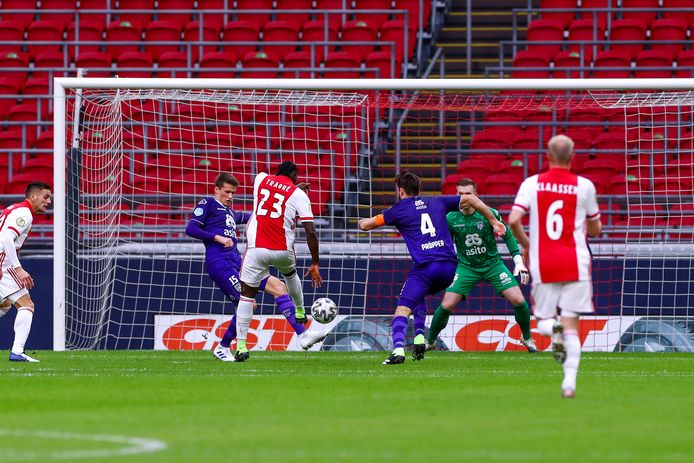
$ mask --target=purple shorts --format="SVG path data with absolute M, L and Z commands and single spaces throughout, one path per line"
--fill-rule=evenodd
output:
M 239 270 L 233 261 L 223 259 L 219 259 L 205 265 L 208 274 L 216 284 L 221 291 L 235 304 L 239 301 L 241 288 Z M 261 282 L 259 287 L 260 291 L 264 291 L 267 281 L 270 277 L 266 277 Z
M 435 262 L 419 265 L 415 264 L 410 271 L 400 294 L 398 305 L 407 307 L 413 310 L 419 305 L 423 303 L 427 295 L 431 295 L 447 288 L 452 283 L 458 263 L 445 261 L 443 262 Z

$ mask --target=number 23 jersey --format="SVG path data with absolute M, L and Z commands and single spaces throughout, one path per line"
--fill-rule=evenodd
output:
M 301 222 L 312 222 L 314 218 L 311 208 L 311 203 L 306 193 L 300 189 L 286 176 L 273 176 L 266 173 L 261 173 L 256 176 L 254 183 L 254 199 L 253 214 L 247 225 L 247 248 L 253 248 L 257 247 L 273 250 L 293 250 L 295 239 L 295 230 L 297 217 Z
M 553 168 L 546 172 L 530 177 L 521 184 L 513 208 L 521 212 L 530 214 L 529 226 L 530 244 L 530 270 L 534 283 L 546 283 L 590 280 L 591 259 L 586 240 L 585 221 L 598 219 L 600 215 L 597 203 L 595 186 L 589 179 L 573 174 L 567 169 Z

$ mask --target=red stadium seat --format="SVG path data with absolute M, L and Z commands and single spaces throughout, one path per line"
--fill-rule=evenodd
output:
M 315 63 L 320 63 L 326 55 L 326 48 L 330 51 L 335 51 L 337 45 L 321 45 L 319 43 L 329 41 L 338 42 L 338 30 L 330 23 L 320 20 L 307 22 L 302 29 L 302 42 L 304 42 L 303 49 L 310 52 L 315 49 Z
M 427 30 L 430 24 L 431 10 L 432 5 L 431 2 L 416 0 L 394 0 L 394 9 L 405 9 L 409 11 L 409 21 L 411 26 L 416 30 L 419 28 L 420 18 L 423 26 L 423 30 Z M 400 17 L 395 19 L 401 19 Z
M 549 78 L 549 61 L 547 57 L 541 54 L 536 53 L 536 50 L 529 50 L 517 52 L 513 60 L 513 78 L 518 78 L 522 79 L 527 78 Z M 545 68 L 543 69 L 525 69 L 527 68 Z
M 92 77 L 110 77 L 112 72 L 111 70 L 112 62 L 112 54 L 105 52 L 81 52 L 77 58 L 76 66 L 89 69 L 89 75 Z
M 621 174 L 623 175 L 625 170 L 625 158 L 621 155 L 609 155 L 591 159 L 584 162 L 580 170 L 576 170 L 583 175 L 590 176 L 586 173 L 591 172 L 601 172 L 609 174 L 612 177 Z
M 157 75 L 159 77 L 190 77 L 190 71 L 180 70 L 183 68 L 191 68 L 193 63 L 188 63 L 186 52 L 168 52 L 162 54 L 159 58 L 158 62 Z
M 270 22 L 270 17 L 272 8 L 273 0 L 236 0 L 236 7 L 235 11 L 237 20 L 242 21 L 250 21 L 254 22 L 262 29 L 269 20 Z M 268 13 L 244 13 L 243 10 L 268 10 Z
M 63 52 L 42 52 L 37 55 L 34 62 L 33 77 L 36 78 L 47 78 L 51 79 L 54 77 L 64 75 L 64 71 L 60 71 L 59 68 L 68 68 L 68 63 L 65 62 L 65 57 Z
M 126 12 L 123 10 L 154 10 L 154 6 L 155 0 L 118 0 L 118 8 L 116 11 L 120 22 L 126 21 L 131 23 L 135 27 L 140 30 L 144 29 L 151 20 L 151 14 L 143 13 Z
M 374 68 L 378 71 L 369 71 L 365 72 L 365 78 L 400 78 L 402 75 L 402 61 L 393 60 L 390 51 L 378 51 L 370 53 L 366 58 L 365 68 Z
M 21 25 L 21 29 L 23 30 L 34 20 L 37 9 L 35 0 L 3 0 L 0 6 L 0 13 L 3 21 L 15 21 Z M 5 13 L 5 10 L 27 10 L 27 12 L 19 13 Z
M 350 18 L 350 13 L 348 12 L 344 14 L 325 14 L 325 10 L 337 10 L 350 9 L 351 3 L 349 0 L 315 0 L 315 20 L 320 21 L 326 21 L 329 23 L 331 28 L 339 29 L 345 20 L 343 22 L 343 18 Z
M 497 175 L 489 175 L 484 181 L 484 189 L 482 190 L 482 194 L 487 195 L 511 195 L 515 196 L 523 179 L 522 176 L 499 174 Z
M 0 78 L 0 95 L 9 97 L 11 98 L 4 98 L 0 99 L 0 119 L 4 119 L 9 111 L 9 108 L 17 104 L 20 91 L 20 82 L 13 79 L 4 78 Z
M 593 77 L 598 78 L 629 78 L 631 74 L 630 68 L 631 64 L 630 55 L 630 51 L 618 49 L 599 52 L 595 59 L 594 64 Z
M 643 21 L 647 24 L 650 25 L 656 17 L 659 4 L 659 0 L 621 0 L 622 18 L 629 19 L 638 19 Z M 632 8 L 650 9 L 647 11 L 627 11 L 624 9 L 630 9 Z
M 354 53 L 347 51 L 342 51 L 340 52 L 332 52 L 327 57 L 325 63 L 324 78 L 359 78 L 361 65 L 359 56 Z
M 34 149 L 45 150 L 53 150 L 53 130 L 46 130 L 41 132 L 38 137 L 34 145 Z
M 175 194 L 188 195 L 205 196 L 211 194 L 211 185 L 213 184 L 219 172 L 213 171 L 199 171 L 175 176 L 171 181 L 171 193 Z
M 532 21 L 528 27 L 527 34 L 528 46 L 528 50 L 549 59 L 555 55 L 560 50 L 561 44 L 564 38 L 564 33 L 563 24 L 559 21 L 543 19 L 538 19 Z M 557 42 L 553 44 L 533 44 L 532 42 L 541 42 Z
M 294 71 L 294 69 L 311 68 L 311 55 L 309 51 L 300 51 L 287 54 L 284 58 L 283 62 L 284 72 L 282 73 L 282 77 L 287 78 L 311 78 L 311 71 Z M 317 60 L 313 67 L 317 68 L 319 64 Z
M 203 56 L 199 64 L 200 68 L 198 72 L 199 77 L 210 78 L 233 78 L 236 74 L 236 66 L 237 58 L 235 54 L 229 51 L 225 51 L 223 52 L 217 52 L 209 53 Z M 209 69 L 216 69 L 214 70 L 207 70 Z
M 462 161 L 457 165 L 456 172 L 465 177 L 470 178 L 479 184 L 490 174 L 495 171 L 494 170 L 490 163 L 482 159 L 469 159 Z
M 107 26 L 105 38 L 106 48 L 114 60 L 122 53 L 129 52 L 139 51 L 141 35 L 142 33 L 138 23 L 127 20 L 112 22 Z M 110 42 L 133 42 L 129 44 L 121 44 L 115 45 Z
M 191 21 L 191 12 L 185 13 L 173 13 L 172 10 L 194 10 L 194 0 L 167 0 L 165 1 L 158 1 L 158 7 L 157 14 L 159 21 L 167 21 L 174 24 L 179 31 L 186 24 Z
M 675 73 L 675 77 L 688 78 L 694 77 L 694 50 L 684 50 L 680 52 L 677 58 L 677 68 Z
M 7 168 L 11 165 L 14 173 L 18 171 L 22 164 L 22 155 L 28 147 L 22 130 L 15 128 L 9 130 L 0 132 L 0 151 L 0 166 Z
M 197 0 L 197 9 L 199 13 L 196 16 L 196 20 L 203 22 L 206 26 L 210 26 L 215 28 L 221 30 L 224 24 L 225 15 L 218 13 L 205 13 L 206 10 L 224 10 L 225 0 Z M 227 3 L 227 8 L 231 8 L 231 4 Z
M 292 10 L 310 10 L 312 6 L 312 0 L 276 0 L 276 8 L 277 12 L 275 15 L 277 20 L 282 21 L 286 21 L 292 23 L 296 29 L 300 29 L 303 25 L 309 21 L 310 13 L 291 13 Z M 284 10 L 288 12 L 280 12 Z
M 620 41 L 638 41 L 645 42 L 647 25 L 642 19 L 622 19 L 613 21 L 609 34 L 610 46 L 610 50 L 622 50 L 629 53 L 630 58 L 633 59 L 644 47 L 644 43 L 632 44 L 621 44 Z
M 407 58 L 409 61 L 412 57 L 417 44 L 416 35 L 416 30 L 412 28 L 408 30 L 406 36 L 406 24 L 404 20 L 398 19 L 384 22 L 380 29 L 380 42 L 386 42 L 390 41 L 395 43 L 396 59 L 401 62 L 405 56 L 405 49 L 407 49 Z M 392 47 L 384 45 L 380 45 L 381 50 L 390 51 Z M 405 43 L 405 38 L 407 38 L 407 46 Z
M 64 26 L 53 20 L 42 20 L 32 22 L 29 26 L 27 32 L 27 48 L 31 58 L 35 58 L 38 53 L 46 51 L 59 51 L 63 40 Z M 52 44 L 33 44 L 30 42 L 38 42 L 41 41 L 46 41 L 55 42 Z
M 617 5 L 614 0 L 581 0 L 581 10 L 580 14 L 582 19 L 588 19 L 592 21 L 596 19 L 600 27 L 604 29 L 607 27 L 607 19 L 610 13 L 603 11 L 595 11 L 595 9 L 607 9 L 610 4 L 616 9 Z
M 146 50 L 152 55 L 155 60 L 163 53 L 168 52 L 174 52 L 179 50 L 181 34 L 181 29 L 177 23 L 166 21 L 155 21 L 148 24 L 145 33 Z M 149 42 L 172 42 L 171 44 L 163 45 L 165 44 L 157 45 L 149 44 Z
M 605 26 L 596 25 L 592 19 L 577 19 L 572 22 L 569 27 L 569 34 L 568 38 L 569 44 L 569 51 L 582 52 L 585 66 L 589 65 L 595 54 L 595 49 L 601 46 L 594 43 L 605 39 Z
M 109 9 L 108 0 L 80 0 L 79 7 L 80 16 L 79 14 L 80 25 L 84 22 L 88 22 L 92 24 L 96 24 L 100 26 L 102 30 L 103 30 L 108 22 L 110 22 L 107 17 L 107 13 L 105 11 Z M 110 6 L 111 10 L 115 10 L 115 2 L 111 0 Z M 111 21 L 115 15 L 112 12 Z M 92 12 L 92 10 L 100 10 L 97 12 Z
M 279 73 L 279 63 L 273 54 L 264 52 L 249 52 L 244 58 L 242 62 L 242 67 L 241 78 L 277 78 Z M 255 69 L 265 69 L 261 71 L 250 71 Z
M 49 96 L 51 93 L 48 79 L 39 77 L 27 80 L 22 89 L 22 93 L 25 97 L 23 100 L 23 104 L 33 105 L 33 106 L 37 107 L 41 117 L 44 118 L 48 115 L 52 101 Z M 31 96 L 36 97 L 37 98 L 28 98 Z
M 691 9 L 692 5 L 691 0 L 662 0 L 662 10 L 663 18 L 684 20 L 688 24 L 694 21 L 694 10 L 690 11 L 677 11 L 673 9 L 677 8 L 682 9 L 687 8 Z
M 575 18 L 576 12 L 574 11 L 553 12 L 545 11 L 547 9 L 577 9 L 577 0 L 540 0 L 539 6 L 540 8 L 541 18 L 547 20 L 552 20 L 561 23 L 563 28 L 567 28 L 571 22 Z
M 342 44 L 341 49 L 344 52 L 352 52 L 359 56 L 360 61 L 364 59 L 370 52 L 374 51 L 377 38 L 377 31 L 373 25 L 366 21 L 360 20 L 353 20 L 344 24 L 341 31 L 341 40 Z M 372 42 L 373 44 L 369 45 L 365 44 L 359 45 L 349 45 L 349 42 L 358 42 Z
M 15 52 L 20 52 L 22 47 L 21 43 L 14 44 L 2 43 L 1 42 L 20 42 L 24 40 L 24 32 L 26 25 L 19 21 L 14 19 L 0 21 L 0 52 L 0 53 Z
M 639 53 L 636 60 L 636 65 L 635 78 L 671 78 L 673 74 L 673 58 L 669 51 L 663 50 L 644 50 Z M 659 70 L 651 70 L 641 69 L 647 67 L 659 67 L 664 68 Z
M 95 20 L 90 16 L 84 18 L 80 17 L 79 30 L 76 30 L 76 25 L 74 22 L 69 24 L 67 30 L 67 41 L 79 41 L 79 53 L 94 51 L 99 51 L 102 41 L 104 27 L 102 23 Z M 73 59 L 75 55 L 75 45 L 68 45 L 69 58 Z M 82 43 L 84 42 L 93 42 L 91 43 Z
M 120 77 L 137 77 L 148 78 L 153 76 L 153 58 L 150 52 L 127 52 L 123 53 L 118 57 L 117 64 L 118 71 L 117 72 Z M 144 68 L 144 70 L 125 70 L 128 68 Z
M 21 173 L 13 176 L 5 189 L 5 194 L 24 195 L 27 185 L 32 182 L 41 181 L 52 185 L 53 181 L 53 175 L 46 176 L 45 171 L 43 174 L 45 177 L 41 178 L 33 173 L 25 174 Z
M 20 174 L 28 177 L 31 176 L 38 180 L 47 181 L 52 184 L 54 169 L 51 161 L 50 165 L 48 160 L 53 158 L 49 156 L 43 156 L 40 158 L 30 159 L 20 168 Z
M 672 227 L 694 227 L 694 204 L 688 203 L 684 204 L 675 204 L 671 206 L 668 220 L 668 224 Z
M 472 154 L 483 151 L 493 151 L 498 153 L 502 153 L 506 151 L 515 137 L 515 132 L 513 135 L 509 135 L 509 131 L 504 128 L 498 127 L 491 128 L 476 132 L 472 138 L 471 143 L 471 148 Z
M 675 56 L 683 49 L 687 39 L 687 23 L 680 19 L 660 19 L 655 21 L 651 24 L 650 37 L 650 41 L 651 49 L 667 52 Z M 658 41 L 675 41 L 680 42 L 671 44 L 661 43 L 655 43 Z
M 391 0 L 354 0 L 354 10 L 391 10 Z M 390 13 L 377 13 L 355 12 L 355 19 L 366 21 L 374 26 L 374 27 L 379 28 L 389 19 Z
M 240 21 L 228 22 L 222 33 L 222 42 L 258 42 L 260 29 L 258 23 L 246 20 Z M 250 52 L 257 50 L 258 44 L 233 44 L 222 45 L 222 50 L 230 50 L 240 55 L 244 55 Z
M 59 26 L 63 31 L 67 25 L 75 19 L 76 6 L 76 2 L 72 0 L 41 0 L 40 3 L 41 7 L 38 11 L 42 20 L 47 21 L 51 21 L 59 25 Z M 46 10 L 59 10 L 59 13 L 47 13 Z
M 272 44 L 272 42 L 297 42 L 299 39 L 299 31 L 293 22 L 281 21 L 271 21 L 266 24 L 263 30 L 263 47 L 264 51 L 279 56 L 283 56 L 291 52 L 296 51 L 298 45 L 294 44 Z
M 553 78 L 580 78 L 588 74 L 587 70 L 582 71 L 580 68 L 589 66 L 589 62 L 584 66 L 582 66 L 580 53 L 576 51 L 560 51 L 555 56 L 553 61 L 554 65 L 553 70 Z
M 5 79 L 10 79 L 20 84 L 21 84 L 27 79 L 29 62 L 27 55 L 23 53 L 13 52 L 4 52 L 0 54 L 0 71 Z M 27 68 L 26 70 L 8 71 L 1 70 L 4 68 Z
M 193 42 L 219 42 L 221 29 L 215 24 L 206 23 L 204 24 L 199 21 L 194 21 L 187 24 L 184 29 L 183 36 L 183 42 L 188 45 L 193 44 L 190 48 L 193 61 L 196 62 L 203 53 L 217 51 L 218 47 L 216 44 L 212 45 L 194 45 Z

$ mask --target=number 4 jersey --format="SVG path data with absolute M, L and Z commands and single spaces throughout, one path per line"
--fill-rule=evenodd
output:
M 546 283 L 590 280 L 591 259 L 586 240 L 585 222 L 587 218 L 593 220 L 600 217 L 594 184 L 586 178 L 572 174 L 568 169 L 553 168 L 546 172 L 530 177 L 521 184 L 513 208 L 524 213 L 530 213 L 529 229 L 530 233 L 530 270 L 534 283 Z
M 273 176 L 266 173 L 259 173 L 254 182 L 254 212 L 247 226 L 247 248 L 257 247 L 273 250 L 294 250 L 296 218 L 303 222 L 314 220 L 309 199 L 305 192 L 300 189 L 286 176 Z
M 423 264 L 438 261 L 446 261 L 457 262 L 456 256 L 446 219 L 446 214 L 451 211 L 458 210 L 460 200 L 459 196 L 442 196 L 438 197 L 409 197 L 402 200 L 383 212 L 385 223 L 396 227 L 403 237 L 412 258 L 416 264 Z

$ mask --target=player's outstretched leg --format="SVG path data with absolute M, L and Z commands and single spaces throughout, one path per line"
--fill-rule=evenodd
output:
M 413 312 L 414 318 L 415 337 L 414 338 L 412 355 L 414 361 L 424 359 L 424 355 L 426 350 L 426 340 L 424 336 L 425 321 L 426 315 L 426 304 L 422 303 L 415 308 Z
M 232 341 L 236 338 L 236 316 L 234 315 L 222 339 L 218 345 L 213 352 L 213 356 L 218 359 L 225 362 L 231 362 L 235 361 L 232 353 L 230 349 L 230 345 Z
M 429 334 L 427 341 L 427 350 L 432 350 L 435 346 L 436 340 L 441 331 L 447 326 L 451 312 L 443 307 L 443 305 L 439 305 L 436 310 L 432 319 Z
M 563 364 L 564 378 L 562 384 L 562 396 L 565 398 L 571 398 L 575 397 L 576 383 L 578 369 L 580 361 L 581 348 L 577 330 L 566 328 L 563 334 L 566 353 L 566 358 Z
M 295 307 L 295 318 L 297 323 L 306 324 L 308 321 L 305 311 L 303 293 L 303 286 L 300 277 L 295 271 L 292 276 L 288 277 L 285 276 L 285 280 L 288 291 Z
M 237 307 L 236 319 L 237 337 L 237 350 L 234 358 L 236 362 L 242 362 L 248 360 L 250 355 L 246 344 L 247 336 L 249 327 L 252 317 L 254 299 L 242 296 Z
M 391 354 L 382 364 L 386 365 L 401 364 L 405 362 L 405 354 L 404 347 L 407 324 L 407 317 L 398 315 L 393 317 L 392 326 L 392 337 L 394 348 L 393 352 Z
M 522 331 L 522 335 L 521 344 L 526 348 L 529 353 L 535 353 L 539 352 L 531 336 L 530 323 L 530 309 L 526 301 L 525 300 L 520 304 L 513 306 L 514 310 L 515 319 Z

